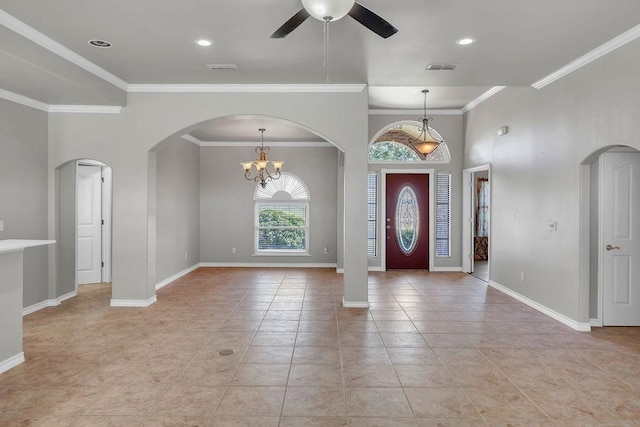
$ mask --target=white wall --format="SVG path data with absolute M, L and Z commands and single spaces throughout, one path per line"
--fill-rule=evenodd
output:
M 640 40 L 636 40 L 555 82 L 539 90 L 529 87 L 516 87 L 503 90 L 465 115 L 465 167 L 492 164 L 491 225 L 492 260 L 491 267 L 492 279 L 504 286 L 576 321 L 586 323 L 589 319 L 589 278 L 580 283 L 579 244 L 581 237 L 579 231 L 580 164 L 592 153 L 611 145 L 626 145 L 640 148 L 640 105 L 638 98 L 640 87 Z M 557 221 L 558 229 L 554 232 L 546 230 L 548 220 Z M 509 134 L 499 137 L 497 131 L 500 126 L 509 126 Z M 520 281 L 520 272 L 525 272 L 525 282 Z
M 0 99 L 0 220 L 4 221 L 4 231 L 0 231 L 0 239 L 46 239 L 47 235 L 47 113 Z M 24 273 L 23 306 L 26 307 L 49 299 L 47 262 L 48 258 L 48 246 L 25 249 L 24 256 Z
M 311 197 L 310 206 L 309 256 L 254 256 L 254 194 L 257 184 L 244 178 L 240 162 L 255 159 L 254 147 L 202 147 L 200 157 L 201 187 L 201 208 L 200 219 L 201 241 L 201 262 L 226 263 L 273 263 L 336 264 L 337 248 L 337 193 L 338 149 L 334 147 L 277 147 L 271 147 L 269 158 L 285 161 L 283 170 L 300 178 L 307 186 Z M 328 247 L 328 253 L 324 254 L 323 248 Z M 232 248 L 236 248 L 236 253 L 232 254 Z
M 156 192 L 155 196 L 156 230 L 156 281 L 159 282 L 200 262 L 200 147 L 179 138 L 173 138 L 164 142 L 155 148 L 156 158 Z

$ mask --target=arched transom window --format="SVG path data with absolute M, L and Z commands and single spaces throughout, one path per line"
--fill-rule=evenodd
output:
M 415 162 L 446 163 L 450 163 L 450 156 L 448 148 L 445 141 L 441 144 L 431 153 L 426 156 L 418 151 L 411 145 L 411 140 L 419 137 L 421 124 L 417 122 L 399 122 L 384 129 L 377 134 L 369 149 L 369 162 Z M 442 140 L 441 136 L 434 129 L 430 127 L 430 132 L 435 136 Z
M 277 180 L 269 182 L 264 189 L 258 184 L 254 195 L 255 211 L 255 249 L 257 254 L 272 255 L 285 255 L 308 254 L 309 214 L 310 195 L 304 182 L 294 175 L 287 173 L 282 173 L 281 177 Z

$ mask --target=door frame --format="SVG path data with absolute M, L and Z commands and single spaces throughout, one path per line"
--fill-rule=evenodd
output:
M 491 213 L 492 209 L 492 187 L 491 164 L 486 164 L 480 166 L 463 169 L 462 225 L 462 271 L 466 273 L 472 273 L 474 269 L 474 229 L 476 214 L 474 207 L 475 179 L 475 173 L 480 172 L 487 171 L 489 182 L 489 222 L 488 226 L 489 230 L 488 243 L 488 269 L 489 281 L 491 277 L 492 247 L 491 241 L 492 239 L 491 225 L 492 217 Z
M 383 213 L 382 217 L 386 218 L 386 176 L 389 174 L 429 174 L 429 200 L 428 204 L 429 214 L 429 263 L 428 261 L 429 271 L 433 271 L 434 267 L 435 234 L 434 230 L 435 226 L 434 202 L 435 186 L 435 169 L 431 168 L 425 169 L 388 169 L 382 168 L 380 174 L 381 178 L 380 193 L 380 208 L 379 212 Z M 381 271 L 387 271 L 386 264 L 386 240 L 380 243 L 380 247 Z M 378 236 L 386 236 L 386 221 L 379 221 L 379 225 Z

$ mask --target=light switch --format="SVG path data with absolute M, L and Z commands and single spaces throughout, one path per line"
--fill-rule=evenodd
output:
M 550 221 L 552 220 L 548 221 L 548 230 L 551 231 L 557 231 L 557 222 L 555 221 Z

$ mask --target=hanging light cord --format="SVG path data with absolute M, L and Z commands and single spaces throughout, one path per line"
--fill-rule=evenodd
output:
M 324 18 L 324 56 L 323 65 L 325 69 L 326 77 L 326 82 L 329 83 L 329 24 L 332 18 L 328 16 Z

